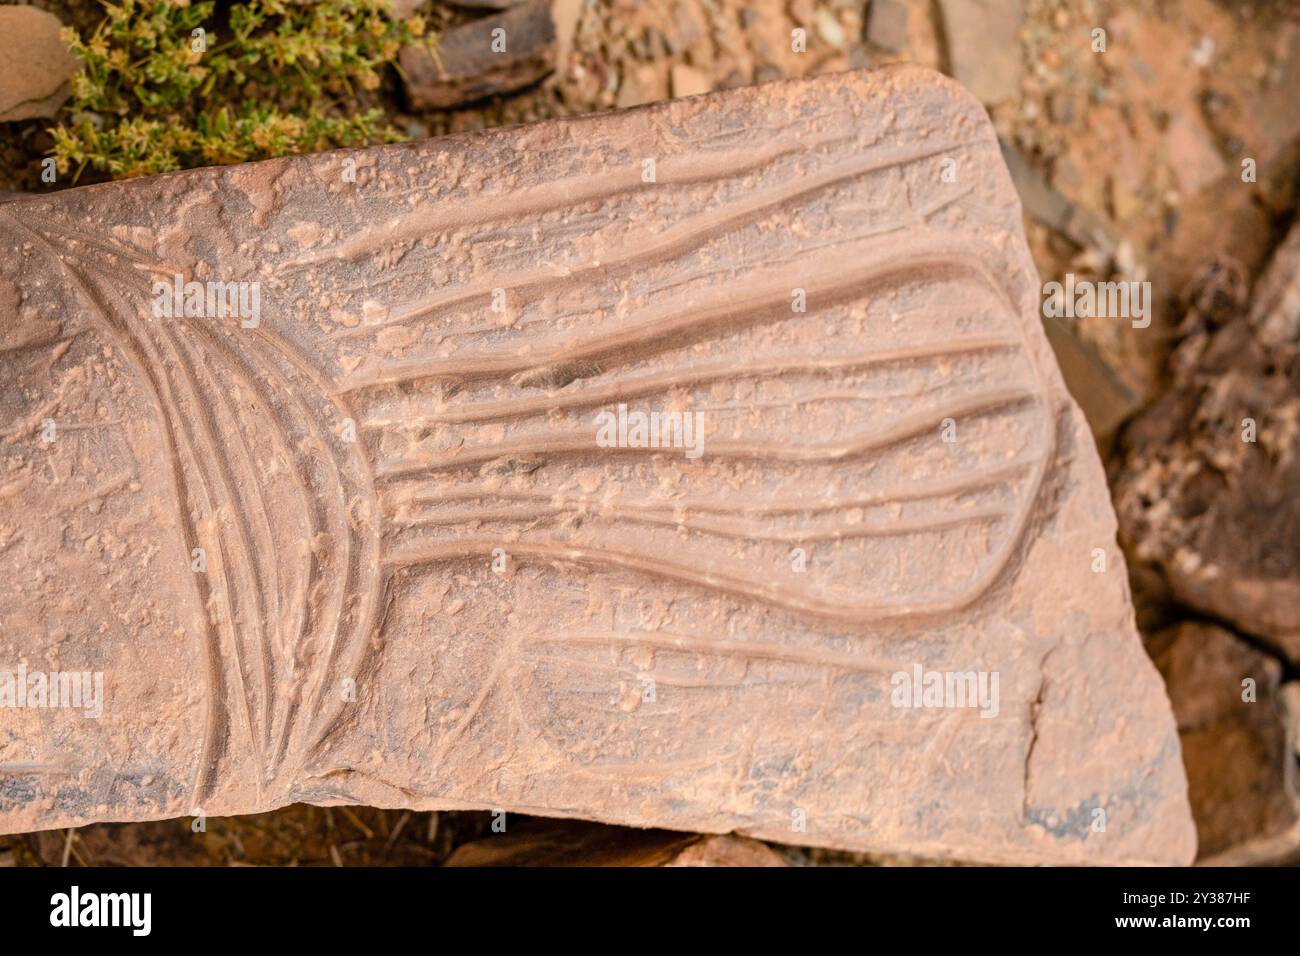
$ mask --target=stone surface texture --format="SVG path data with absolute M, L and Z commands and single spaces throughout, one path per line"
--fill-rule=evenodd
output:
M 0 710 L 0 832 L 185 815 L 249 813 L 300 801 L 424 809 L 489 808 L 921 857 L 1015 863 L 1188 863 L 1196 852 L 1177 735 L 1164 689 L 1138 638 L 1101 465 L 1040 328 L 1040 287 L 1023 240 L 1018 203 L 983 108 L 960 87 L 926 70 L 902 68 L 757 87 L 598 116 L 389 147 L 311 156 L 78 189 L 0 207 L 0 667 L 104 673 L 102 717 L 52 707 Z M 623 403 L 633 410 L 700 413 L 703 450 L 599 446 L 595 417 Z M 260 283 L 260 316 L 156 318 L 160 288 L 184 280 Z M 996 673 L 996 712 L 898 700 L 896 674 Z

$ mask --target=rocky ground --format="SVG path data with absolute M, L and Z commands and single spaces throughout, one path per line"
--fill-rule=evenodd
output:
M 538 41 L 554 70 L 530 88 L 452 109 L 415 111 L 396 75 L 381 90 L 389 115 L 411 138 L 639 104 L 790 77 L 910 60 L 949 72 L 978 93 L 994 118 L 1025 205 L 1027 230 L 1041 276 L 1150 280 L 1155 314 L 1147 329 L 1101 317 L 1064 323 L 1053 339 L 1072 390 L 1086 411 L 1107 461 L 1143 632 L 1169 687 L 1182 737 L 1204 861 L 1278 864 L 1300 860 L 1300 799 L 1296 789 L 1297 733 L 1300 723 L 1300 504 L 1300 232 L 1284 243 L 1296 209 L 1300 114 L 1293 101 L 1300 75 L 1300 7 L 1265 0 L 993 1 L 983 4 L 936 0 L 552 0 L 553 38 Z M 491 815 L 296 806 L 254 817 L 208 820 L 205 832 L 193 833 L 187 820 L 0 838 L 0 864 L 430 864 L 482 861 L 473 846 L 493 831 Z M 526 821 L 519 837 L 533 860 L 568 858 L 552 844 L 616 846 L 655 864 L 687 853 L 679 840 L 646 845 L 614 829 Z M 40 159 L 51 144 L 40 119 L 0 123 L 0 189 L 39 189 Z M 442 30 L 455 30 L 491 13 L 442 2 L 403 2 Z M 97 4 L 41 0 L 33 4 L 84 30 L 98 19 Z M 691 848 L 692 859 L 735 860 L 753 848 L 708 844 Z M 784 863 L 845 862 L 844 856 L 777 847 Z M 807 34 L 803 53 L 790 48 L 795 28 Z

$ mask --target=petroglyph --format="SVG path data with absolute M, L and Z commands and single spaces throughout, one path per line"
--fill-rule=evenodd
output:
M 754 88 L 606 116 L 79 189 L 0 206 L 0 661 L 105 674 L 103 717 L 92 722 L 53 711 L 0 712 L 0 833 L 118 819 L 253 812 L 300 800 L 430 808 L 486 807 L 839 847 L 1004 862 L 1187 862 L 1195 844 L 1169 704 L 1137 638 L 1101 468 L 1037 324 L 1038 290 L 996 140 L 980 107 L 942 78 L 897 70 Z M 998 712 L 890 706 L 891 673 L 994 673 Z M 598 422 L 632 408 L 646 421 L 691 422 L 700 442 L 597 441 Z M 155 284 L 245 292 L 259 314 L 152 307 Z M 1106 574 L 1090 567 L 1095 548 L 1111 556 Z

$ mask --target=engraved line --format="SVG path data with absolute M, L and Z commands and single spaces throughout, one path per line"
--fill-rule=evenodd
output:
M 352 338 L 423 317 L 474 298 L 489 296 L 494 288 L 516 291 L 548 286 L 558 281 L 568 283 L 593 271 L 607 276 L 635 263 L 673 258 L 714 238 L 755 222 L 775 209 L 826 188 L 882 170 L 952 152 L 952 143 L 937 148 L 924 150 L 891 150 L 885 159 L 863 165 L 857 155 L 829 164 L 828 170 L 784 181 L 774 186 L 750 190 L 743 199 L 727 202 L 723 215 L 703 214 L 686 219 L 651 237 L 640 237 L 595 261 L 588 261 L 572 266 L 549 266 L 506 277 L 496 276 L 488 283 L 466 286 L 424 298 L 403 310 L 392 313 L 384 322 L 338 331 L 337 338 Z M 916 213 L 911 221 L 919 220 L 964 196 L 969 189 L 942 196 L 933 204 L 935 208 Z M 878 235 L 905 229 L 908 221 L 885 223 L 873 230 Z
M 364 423 L 366 427 L 381 427 L 392 424 L 410 425 L 472 423 L 614 402 L 655 392 L 703 384 L 717 380 L 794 372 L 823 372 L 995 351 L 1018 349 L 1018 342 L 992 337 L 969 337 L 844 357 L 798 357 L 736 363 L 715 363 L 609 382 L 602 382 L 581 390 L 567 390 L 560 394 L 534 396 L 526 398 L 482 403 L 429 415 L 398 419 L 371 419 Z
M 776 441 L 707 441 L 708 456 L 712 458 L 767 459 L 790 463 L 841 461 L 914 437 L 949 417 L 958 418 L 1036 399 L 1037 395 L 1028 389 L 1012 388 L 993 391 L 906 416 L 893 425 L 843 442 L 799 445 L 782 445 Z M 384 462 L 375 469 L 378 480 L 394 480 L 425 472 L 478 465 L 504 457 L 525 457 L 534 455 L 615 454 L 640 454 L 663 455 L 681 449 L 604 447 L 596 446 L 594 431 L 566 431 L 551 435 L 538 435 L 446 455 Z

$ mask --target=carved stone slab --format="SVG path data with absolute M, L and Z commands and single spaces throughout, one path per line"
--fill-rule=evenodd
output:
M 923 70 L 843 74 L 490 133 L 186 173 L 70 191 L 0 206 L 0 668 L 26 669 L 29 706 L 0 708 L 0 833 L 114 820 L 261 811 L 295 801 L 419 808 L 491 808 L 879 852 L 1003 862 L 1189 862 L 1195 841 L 1170 705 L 1137 637 L 1100 462 L 1039 328 L 1039 285 L 1022 237 L 1018 206 L 984 110 L 956 85 Z M 33 703 L 33 672 L 102 674 L 101 714 Z

